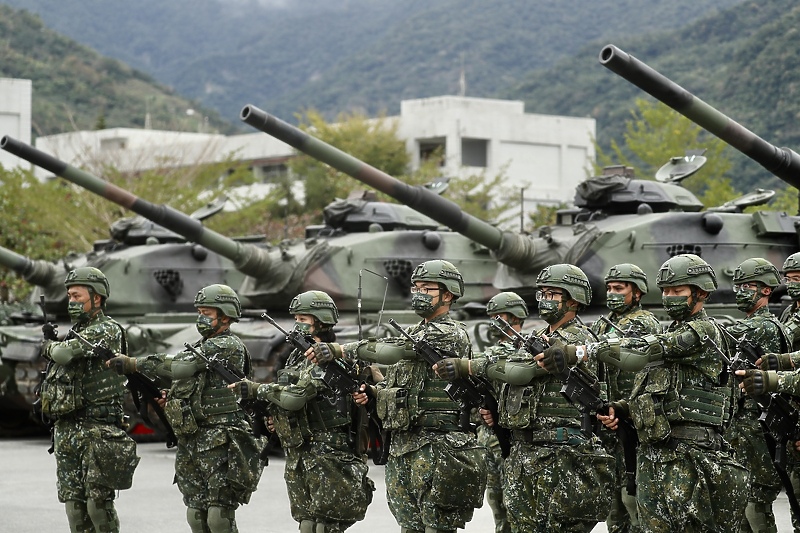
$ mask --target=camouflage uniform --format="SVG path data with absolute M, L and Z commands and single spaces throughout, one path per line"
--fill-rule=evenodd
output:
M 626 486 L 626 467 L 624 459 L 624 451 L 621 441 L 609 431 L 601 430 L 601 437 L 607 449 L 615 458 L 616 485 L 610 513 L 606 520 L 609 533 L 620 533 L 634 530 L 638 523 L 638 517 L 636 511 L 636 496 L 628 494 Z M 660 333 L 662 329 L 660 323 L 652 313 L 643 309 L 639 303 L 622 314 L 610 313 L 606 318 L 616 325 L 612 327 L 601 320 L 595 321 L 591 329 L 597 336 L 610 334 L 620 336 L 642 337 L 646 335 Z M 609 401 L 625 400 L 630 397 L 636 373 L 611 366 L 605 365 L 605 379 L 608 385 Z
M 124 430 L 123 419 L 124 379 L 106 367 L 105 362 L 76 339 L 62 341 L 51 341 L 45 345 L 43 353 L 49 362 L 40 393 L 43 414 L 55 420 L 53 436 L 57 471 L 58 501 L 65 503 L 71 531 L 90 531 L 119 532 L 119 523 L 113 503 L 116 490 L 130 488 L 134 471 L 139 461 L 136 455 L 136 445 Z M 79 320 L 73 329 L 93 344 L 99 344 L 115 352 L 125 351 L 124 334 L 119 324 L 99 311 L 87 320 Z M 67 277 L 66 286 L 80 285 L 89 287 L 90 295 L 96 293 L 108 297 L 108 285 L 104 275 L 98 269 L 83 267 L 70 272 Z M 67 363 L 62 356 L 69 353 Z
M 432 531 L 453 531 L 464 526 L 472 517 L 474 509 L 482 505 L 486 481 L 485 449 L 478 444 L 475 435 L 460 427 L 460 406 L 449 398 L 444 390 L 447 383 L 436 375 L 429 364 L 394 339 L 384 339 L 377 343 L 367 341 L 342 345 L 344 356 L 350 359 L 360 359 L 389 365 L 384 380 L 377 385 L 377 410 L 385 430 L 391 430 L 391 441 L 386 469 L 387 497 L 390 509 L 403 532 Z M 428 322 L 423 321 L 406 330 L 416 340 L 424 339 L 436 349 L 454 353 L 456 357 L 470 357 L 471 342 L 463 325 L 444 314 Z
M 736 457 L 749 471 L 750 494 L 744 518 L 740 527 L 740 533 L 777 533 L 777 528 L 772 506 L 782 487 L 780 479 L 773 463 L 759 418 L 761 413 L 759 407 L 753 398 L 740 392 L 737 398 L 737 408 L 725 438 L 730 442 Z M 760 348 L 766 353 L 785 353 L 788 349 L 788 343 L 782 326 L 766 306 L 752 312 L 758 299 L 762 297 L 758 290 L 742 290 L 736 291 L 737 305 L 741 311 L 752 313 L 726 330 L 737 339 L 745 340 Z M 761 258 L 751 258 L 740 264 L 735 271 L 733 280 L 735 289 L 742 283 L 755 283 L 760 287 L 776 288 L 780 283 L 778 271 L 771 263 Z
M 228 383 L 216 372 L 208 368 L 205 361 L 186 349 L 176 355 L 156 354 L 137 358 L 136 368 L 144 374 L 172 378 L 164 411 L 178 439 L 175 467 L 175 479 L 187 508 L 187 519 L 193 531 L 236 531 L 235 510 L 241 504 L 246 504 L 257 487 L 263 466 L 260 454 L 263 447 L 260 440 L 253 436 L 247 417 L 238 404 L 235 392 L 227 387 Z M 228 330 L 204 337 L 194 348 L 206 357 L 226 362 L 233 369 L 245 375 L 249 373 L 249 353 L 240 339 Z M 235 295 L 229 287 L 212 285 L 201 290 L 195 304 L 212 288 L 223 287 Z
M 732 389 L 719 382 L 724 366 L 716 351 L 702 340 L 705 335 L 721 346 L 721 333 L 703 310 L 691 315 L 691 304 L 679 296 L 664 297 L 665 308 L 676 319 L 663 334 L 646 336 L 642 338 L 605 339 L 589 347 L 588 352 L 602 361 L 631 370 L 646 369 L 637 374 L 630 400 L 614 403 L 620 417 L 629 412 L 639 437 L 640 444 L 637 456 L 637 499 L 640 524 L 645 531 L 669 533 L 677 531 L 732 532 L 739 526 L 747 498 L 747 471 L 734 460 L 721 436 L 730 408 Z M 663 264 L 659 272 L 659 287 L 690 286 L 697 302 L 697 287 L 709 293 L 716 289 L 716 278 L 710 266 L 696 255 L 677 255 Z

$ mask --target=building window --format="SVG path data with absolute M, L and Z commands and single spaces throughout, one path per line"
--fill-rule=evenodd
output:
M 114 150 L 122 150 L 126 148 L 127 142 L 127 138 L 118 137 L 114 138 L 101 139 L 100 143 L 100 147 L 101 151 Z
M 281 181 L 284 177 L 288 176 L 289 171 L 287 165 L 282 163 L 270 164 L 254 167 L 254 171 L 256 180 L 262 183 L 276 183 Z
M 478 139 L 462 138 L 461 144 L 462 152 L 462 165 L 470 167 L 479 167 L 486 168 L 487 166 L 488 140 L 482 139 Z
M 446 147 L 445 138 L 433 139 L 423 141 L 419 141 L 419 147 L 420 163 L 427 161 L 434 157 L 439 159 L 439 166 L 442 167 L 445 165 L 446 157 Z

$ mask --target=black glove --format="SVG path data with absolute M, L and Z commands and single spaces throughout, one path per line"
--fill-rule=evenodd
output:
M 57 329 L 58 325 L 50 322 L 46 322 L 48 323 L 43 324 L 42 329 L 43 336 L 45 340 L 58 341 L 58 334 Z
M 776 371 L 781 370 L 793 370 L 793 365 L 790 353 L 779 354 L 773 353 L 769 353 L 762 356 L 761 359 L 760 369 L 765 371 L 774 370 Z
M 341 350 L 338 345 L 325 343 L 316 343 L 312 348 L 317 364 L 324 365 L 332 361 L 337 357 L 342 357 Z
M 469 360 L 460 358 L 445 358 L 436 363 L 436 373 L 439 378 L 449 381 L 453 381 L 463 376 L 469 376 Z
M 114 357 L 110 358 L 107 363 L 107 366 L 113 370 L 118 374 L 122 375 L 127 374 L 137 373 L 136 358 L 127 356 L 122 354 L 119 354 Z
M 778 388 L 778 381 L 777 372 L 773 371 L 750 370 L 746 370 L 742 382 L 743 388 L 748 395 L 753 396 L 759 396 L 769 392 L 776 392 Z
M 565 374 L 569 368 L 577 364 L 576 347 L 571 345 L 564 345 L 558 341 L 543 352 L 543 357 L 541 361 L 544 367 L 549 373 L 560 376 Z

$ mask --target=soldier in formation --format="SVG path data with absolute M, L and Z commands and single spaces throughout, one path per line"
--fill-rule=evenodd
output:
M 336 344 L 318 344 L 307 352 L 307 358 L 324 365 L 335 357 L 365 360 L 389 365 L 384 381 L 353 396 L 362 405 L 374 400 L 385 430 L 391 431 L 386 477 L 388 505 L 403 533 L 451 533 L 471 520 L 475 508 L 482 506 L 486 482 L 485 449 L 478 444 L 469 420 L 469 411 L 448 397 L 444 389 L 448 383 L 433 372 L 432 365 L 419 357 L 405 339 L 385 339 L 379 342 L 369 340 L 340 346 Z M 471 342 L 464 326 L 449 316 L 450 307 L 464 292 L 464 280 L 454 265 L 444 259 L 423 262 L 413 271 L 411 279 L 412 308 L 422 320 L 405 331 L 417 343 L 425 341 L 435 350 L 465 359 L 471 358 Z
M 552 346 L 536 358 L 546 369 L 557 372 L 588 357 L 629 370 L 646 370 L 637 376 L 630 399 L 612 403 L 607 416 L 597 415 L 609 429 L 616 429 L 620 419 L 630 418 L 637 430 L 640 443 L 637 456 L 637 501 L 641 528 L 651 532 L 696 531 L 731 532 L 738 528 L 747 500 L 747 470 L 735 461 L 722 435 L 728 421 L 732 388 L 722 382 L 723 361 L 709 340 L 721 346 L 721 333 L 715 323 L 708 318 L 703 306 L 708 297 L 718 286 L 713 268 L 696 255 L 684 254 L 670 258 L 660 268 L 657 280 L 665 310 L 673 321 L 665 333 L 641 338 L 625 337 L 619 339 L 608 337 L 587 346 Z
M 300 533 L 341 533 L 356 522 L 362 520 L 372 499 L 375 486 L 367 476 L 368 468 L 365 455 L 358 449 L 360 436 L 358 430 L 357 407 L 349 394 L 343 395 L 329 388 L 321 378 L 324 370 L 306 359 L 304 352 L 296 349 L 290 354 L 284 369 L 278 372 L 277 383 L 261 384 L 247 380 L 230 386 L 240 391 L 243 399 L 255 399 L 271 403 L 272 425 L 286 453 L 285 476 L 292 516 L 298 522 Z M 290 304 L 289 311 L 295 317 L 295 328 L 318 342 L 332 342 L 336 339 L 332 331 L 338 320 L 338 310 L 329 295 L 321 291 L 309 291 L 296 296 Z
M 510 355 L 506 361 L 492 362 L 488 356 L 471 361 L 452 358 L 438 363 L 435 368 L 440 377 L 451 380 L 470 375 L 490 378 L 498 388 L 499 421 L 494 420 L 488 411 L 482 411 L 488 424 L 496 423 L 511 430 L 512 442 L 510 455 L 504 462 L 504 499 L 512 532 L 589 532 L 600 521 L 605 519 L 609 511 L 613 486 L 614 459 L 603 449 L 599 440 L 587 426 L 591 413 L 583 413 L 561 394 L 562 376 L 548 373 L 534 364 L 533 354 L 521 349 Z M 539 314 L 549 325 L 534 334 L 570 343 L 584 343 L 593 339 L 591 332 L 577 320 L 577 314 L 591 299 L 591 289 L 585 273 L 573 265 L 559 264 L 545 268 L 537 278 L 537 295 Z M 597 365 L 592 360 L 579 363 L 582 369 L 596 377 Z
M 75 337 L 59 342 L 54 325 L 44 324 L 43 329 L 45 340 L 43 355 L 49 361 L 40 392 L 41 412 L 53 422 L 53 437 L 59 502 L 64 503 L 71 532 L 119 532 L 120 526 L 114 505 L 116 490 L 130 488 L 134 471 L 139 461 L 134 441 L 126 434 L 123 422 L 124 379 L 106 367 L 105 361 Z M 89 342 L 119 353 L 126 351 L 125 335 L 121 326 L 103 312 L 111 290 L 106 276 L 97 268 L 81 267 L 68 272 L 65 283 L 68 299 L 68 311 L 73 324 L 72 329 Z
M 611 312 L 603 319 L 593 322 L 592 329 L 596 336 L 609 335 L 635 337 L 661 333 L 661 324 L 651 312 L 642 309 L 641 299 L 648 291 L 647 277 L 644 271 L 636 265 L 628 263 L 611 266 L 604 279 L 607 291 L 606 304 Z M 626 464 L 626 446 L 635 448 L 635 441 L 625 443 L 613 433 L 603 431 L 601 436 L 608 451 L 614 456 L 616 463 L 616 489 L 613 494 L 611 510 L 606 520 L 609 533 L 625 533 L 636 530 L 639 524 L 635 490 L 631 491 L 629 485 L 635 486 L 635 479 L 630 481 L 629 476 L 635 475 L 635 460 L 632 450 L 628 452 L 627 461 L 634 464 Z M 636 373 L 612 366 L 604 366 L 605 376 L 608 387 L 608 401 L 619 401 L 628 399 L 632 391 Z
M 248 503 L 252 492 L 256 490 L 263 466 L 261 458 L 262 444 L 252 433 L 246 414 L 237 402 L 237 396 L 220 374 L 208 367 L 207 360 L 212 359 L 224 362 L 238 373 L 250 376 L 250 356 L 243 342 L 230 331 L 230 325 L 241 317 L 240 301 L 235 291 L 226 285 L 216 284 L 202 288 L 196 296 L 194 304 L 198 311 L 196 326 L 201 338 L 192 348 L 175 355 L 157 354 L 136 358 L 120 355 L 109 361 L 109 366 L 121 374 L 129 374 L 138 371 L 150 376 L 171 379 L 171 386 L 165 397 L 164 411 L 178 439 L 175 467 L 175 479 L 187 508 L 186 517 L 192 533 L 237 533 L 235 511 L 239 505 Z

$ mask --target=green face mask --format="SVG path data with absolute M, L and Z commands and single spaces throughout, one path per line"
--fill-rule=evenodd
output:
M 216 328 L 213 327 L 214 318 L 203 315 L 198 315 L 196 322 L 196 327 L 198 332 L 205 338 L 209 337 L 216 332 Z
M 621 294 L 617 293 L 607 292 L 607 300 L 606 304 L 609 309 L 613 312 L 617 314 L 621 314 L 627 311 L 627 310 L 633 306 L 625 303 L 626 295 Z
M 312 335 L 312 328 L 313 328 L 312 324 L 301 322 L 295 322 L 294 326 L 294 330 L 299 332 L 303 335 Z
M 84 303 L 80 302 L 68 302 L 68 313 L 73 323 L 78 324 L 88 322 L 92 315 L 84 310 Z
M 756 301 L 759 297 L 758 291 L 750 289 L 751 290 L 740 290 L 736 292 L 735 296 L 736 304 L 738 309 L 744 312 L 749 312 L 755 305 Z
M 423 318 L 428 318 L 434 313 L 438 305 L 434 306 L 432 302 L 434 296 L 430 294 L 415 293 L 412 296 L 411 306 L 417 315 Z
M 787 292 L 790 298 L 794 301 L 800 301 L 800 282 L 787 282 L 786 284 Z
M 692 309 L 689 305 L 689 296 L 662 296 L 662 302 L 663 306 L 670 318 L 677 321 L 684 320 L 692 315 Z
M 538 310 L 539 316 L 549 324 L 554 324 L 561 320 L 566 315 L 567 311 L 562 305 L 562 302 L 554 300 L 543 300 L 538 301 Z

